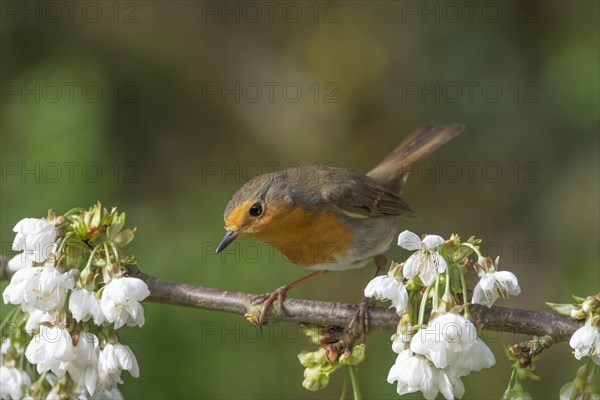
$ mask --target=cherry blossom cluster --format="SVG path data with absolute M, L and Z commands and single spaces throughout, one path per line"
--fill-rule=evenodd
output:
M 376 277 L 365 288 L 365 296 L 391 302 L 392 306 L 401 317 L 397 331 L 392 338 L 392 349 L 397 355 L 396 360 L 389 371 L 387 379 L 389 383 L 396 383 L 398 395 L 421 391 L 425 399 L 435 399 L 440 393 L 445 399 L 461 398 L 465 392 L 461 377 L 495 365 L 495 357 L 489 348 L 478 336 L 477 328 L 470 319 L 469 304 L 478 304 L 491 307 L 498 298 L 520 294 L 517 278 L 509 271 L 498 271 L 498 259 L 494 262 L 480 253 L 478 245 L 480 241 L 474 238 L 464 242 L 455 234 L 448 241 L 437 235 L 428 235 L 422 238 L 411 232 L 405 231 L 399 235 L 398 246 L 413 252 L 403 264 L 393 263 L 388 274 Z M 466 273 L 471 266 L 479 276 L 470 303 L 467 296 Z M 477 257 L 477 262 L 470 262 L 468 257 L 474 253 Z
M 600 388 L 598 384 L 597 377 L 600 367 L 600 293 L 585 298 L 573 296 L 575 303 L 568 304 L 546 303 L 558 313 L 569 316 L 575 320 L 584 321 L 584 325 L 573 333 L 568 344 L 573 350 L 573 356 L 578 360 L 585 362 L 578 370 L 574 380 L 567 382 L 560 390 L 560 400 L 586 398 L 595 399 L 599 398 Z
M 12 249 L 21 252 L 9 261 L 8 266 L 13 275 L 3 294 L 4 303 L 17 305 L 3 323 L 14 327 L 2 341 L 0 365 L 0 397 L 9 399 L 32 398 L 38 399 L 73 398 L 122 398 L 117 386 L 122 382 L 121 373 L 126 370 L 134 377 L 140 375 L 137 360 L 131 349 L 120 341 L 117 330 L 125 325 L 141 327 L 144 323 L 144 311 L 140 302 L 150 294 L 147 286 L 142 280 L 124 275 L 124 266 L 135 263 L 134 258 L 126 254 L 126 246 L 133 240 L 135 229 L 124 229 L 125 215 L 114 208 L 109 212 L 98 203 L 88 210 L 74 209 L 59 217 L 51 209 L 44 219 L 26 218 L 18 222 L 14 228 L 16 234 Z

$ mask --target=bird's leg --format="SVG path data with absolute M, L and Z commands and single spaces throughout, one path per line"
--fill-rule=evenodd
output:
M 288 284 L 281 286 L 271 293 L 267 293 L 256 296 L 251 300 L 251 304 L 255 304 L 260 302 L 264 302 L 263 307 L 259 319 L 259 324 L 261 325 L 265 324 L 267 312 L 272 303 L 277 299 L 281 310 L 283 310 L 283 300 L 288 290 L 308 280 L 324 273 L 328 272 L 328 270 L 319 270 L 308 275 L 298 280 Z
M 365 336 L 368 332 L 369 328 L 369 320 L 368 309 L 372 304 L 372 299 L 364 296 L 359 305 L 357 311 L 349 326 L 349 329 L 352 333 L 354 327 L 358 325 L 358 334 L 360 335 L 360 339 L 364 341 Z M 374 277 L 381 275 L 385 268 L 387 264 L 387 258 L 381 254 L 374 257 L 376 269 Z
M 387 258 L 382 254 L 378 255 L 377 254 L 374 258 L 376 268 L 376 272 L 375 273 L 374 278 L 382 274 L 382 273 L 385 269 L 387 264 Z

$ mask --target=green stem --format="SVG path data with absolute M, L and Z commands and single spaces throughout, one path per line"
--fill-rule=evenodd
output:
M 487 273 L 489 272 L 494 272 L 493 269 L 493 265 L 492 267 L 492 271 L 488 268 L 488 263 L 480 260 L 485 260 L 485 259 L 479 249 L 478 246 L 475 246 L 469 243 L 462 243 L 462 245 L 471 249 L 475 252 L 478 258 L 478 262 L 477 263 L 482 270 Z M 478 274 L 480 274 L 480 270 L 478 268 L 477 270 Z
M 120 264 L 119 259 L 119 255 L 118 250 L 114 242 L 110 242 L 110 244 L 112 248 L 115 258 L 115 262 L 119 264 Z
M 84 268 L 91 269 L 91 265 L 93 261 L 93 259 L 96 253 L 101 245 L 100 244 L 96 246 L 95 246 L 91 252 L 87 264 L 86 262 L 86 267 Z
M 403 332 L 412 334 L 415 326 L 415 315 L 417 315 L 417 311 L 418 307 L 415 300 L 417 295 L 417 291 L 409 291 L 409 296 L 408 305 L 405 311 L 405 315 L 401 317 L 401 322 L 400 330 Z
M 80 207 L 76 207 L 69 210 L 65 213 L 64 214 L 65 217 L 67 217 L 74 213 L 79 212 L 85 211 L 85 208 Z
M 67 232 L 61 241 L 57 251 L 58 254 L 61 254 L 63 251 L 66 244 L 67 239 L 74 235 L 74 232 L 70 231 L 71 232 Z
M 467 290 L 465 278 L 466 268 L 464 271 L 460 270 L 459 272 L 463 297 L 463 305 L 465 305 L 468 303 Z M 464 309 L 465 317 L 469 319 L 471 318 L 469 307 L 465 307 Z
M 417 291 L 410 291 L 409 298 L 409 308 L 406 309 L 410 309 L 410 319 L 411 323 L 415 323 L 415 315 L 418 315 L 418 305 L 416 300 L 418 295 Z
M 483 257 L 478 247 L 473 245 L 469 243 L 462 243 L 462 245 L 471 249 L 478 255 L 476 256 L 483 258 Z
M 589 356 L 588 359 L 585 365 L 585 368 L 590 375 L 595 375 L 598 368 L 598 365 L 595 364 Z
M 106 263 L 106 265 L 107 269 L 110 265 L 111 264 L 110 259 L 110 255 L 108 245 L 105 241 L 103 244 L 103 245 L 105 253 Z
M 516 374 L 516 370 L 513 366 L 512 371 L 508 384 L 506 391 L 508 391 L 512 388 L 513 382 L 514 378 L 515 379 Z
M 446 269 L 445 274 L 446 281 L 445 282 L 445 294 L 451 294 L 450 291 L 450 269 L 452 264 L 449 264 Z
M 418 324 L 419 330 L 423 324 L 424 317 L 428 296 L 430 291 L 432 287 L 432 285 L 431 285 L 426 288 L 426 289 L 421 300 L 421 301 L 418 320 Z
M 19 366 L 21 370 L 25 370 L 26 366 L 26 362 L 28 362 L 28 360 L 26 360 L 26 356 L 24 351 L 23 353 L 20 354 L 19 359 Z
M 85 283 L 83 277 L 84 274 L 92 273 L 91 269 L 91 265 L 94 257 L 100 245 L 97 245 L 91 252 L 88 260 L 85 267 L 81 270 L 80 276 L 81 282 L 83 285 Z
M 436 312 L 438 308 L 439 292 L 439 287 L 440 275 L 436 273 L 435 286 L 434 295 L 432 301 L 432 312 Z
M 347 377 L 349 373 L 349 371 L 346 367 L 344 370 L 344 373 L 342 387 L 342 391 L 340 396 L 340 400 L 344 400 L 346 398 L 347 386 L 348 382 L 347 381 Z
M 349 369 L 352 386 L 354 398 L 356 400 L 361 400 L 362 398 L 360 391 L 357 373 L 357 367 L 354 365 L 349 365 L 348 367 Z

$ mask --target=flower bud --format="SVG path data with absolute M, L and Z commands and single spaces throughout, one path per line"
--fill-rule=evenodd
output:
M 315 364 L 315 359 L 314 352 L 312 352 L 302 351 L 298 356 L 299 361 L 302 366 L 307 367 L 308 367 Z
M 115 240 L 116 236 L 120 233 L 125 223 L 125 213 L 117 214 L 114 208 L 111 213 L 113 217 L 107 230 L 107 234 L 108 240 Z
M 598 308 L 599 304 L 598 300 L 593 296 L 589 296 L 582 304 L 582 308 L 585 313 L 589 313 L 593 312 Z
M 502 400 L 532 400 L 532 398 L 530 394 L 525 391 L 524 390 L 522 386 L 518 381 L 514 386 L 513 388 L 509 389 L 506 390 L 503 395 Z
M 121 246 L 124 246 L 128 244 L 133 240 L 135 232 L 135 228 L 131 229 L 126 229 L 118 233 L 115 238 L 114 241 Z
M 392 260 L 391 265 L 388 274 L 396 278 L 396 279 L 403 280 L 403 276 L 402 269 L 404 265 L 404 263 L 400 263 L 393 261 Z
M 326 352 L 322 348 L 318 350 L 313 352 L 302 351 L 298 356 L 300 363 L 305 367 L 312 367 L 316 365 L 320 366 L 327 363 Z
M 360 344 L 356 346 L 350 351 L 344 352 L 339 358 L 339 363 L 345 365 L 343 364 L 350 365 L 356 365 L 360 363 L 364 360 L 366 347 L 365 344 Z
M 317 325 L 312 324 L 308 325 L 302 325 L 301 328 L 303 334 L 307 336 L 312 343 L 318 345 L 320 344 L 320 327 Z
M 583 319 L 586 317 L 586 313 L 583 309 L 582 307 L 575 307 L 571 310 L 570 314 L 571 318 L 576 319 L 576 320 Z
M 305 378 L 302 383 L 303 387 L 308 390 L 315 391 L 325 388 L 329 382 L 329 378 L 328 373 L 323 371 L 320 367 L 315 367 L 311 368 L 306 368 L 304 374 Z
M 319 382 L 319 380 L 312 377 L 308 377 L 303 380 L 302 385 L 305 389 L 312 391 L 316 391 L 320 389 Z
M 338 350 L 335 345 L 329 344 L 324 347 L 324 348 L 326 359 L 329 364 L 333 364 L 334 362 L 338 360 L 338 358 L 340 355 Z

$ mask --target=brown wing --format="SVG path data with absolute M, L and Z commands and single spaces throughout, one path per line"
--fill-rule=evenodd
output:
M 321 196 L 322 200 L 335 207 L 352 214 L 356 214 L 359 216 L 374 216 L 395 215 L 411 217 L 417 217 L 410 207 L 402 198 L 386 189 L 381 185 L 365 175 L 352 170 L 333 168 L 338 171 L 335 176 L 345 176 L 343 180 L 335 179 L 336 183 L 331 182 L 327 182 L 326 177 L 321 186 Z

